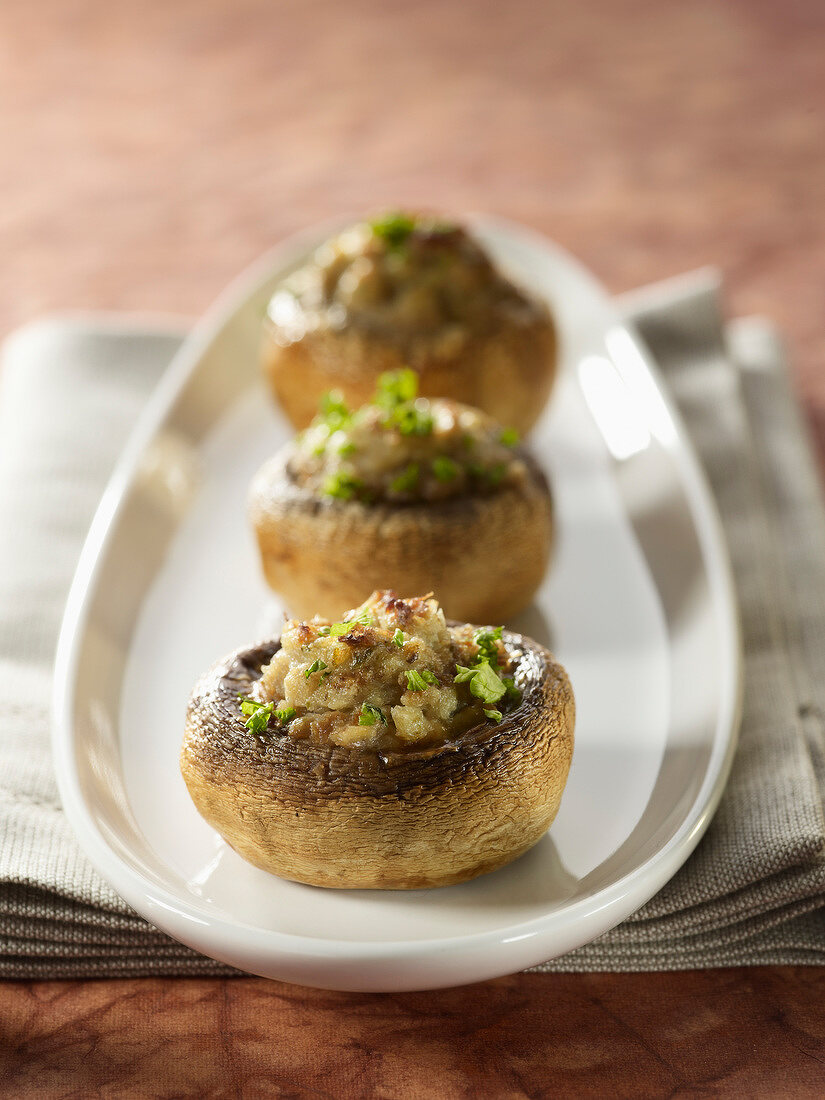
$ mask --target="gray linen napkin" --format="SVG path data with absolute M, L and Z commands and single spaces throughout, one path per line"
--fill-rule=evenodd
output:
M 823 818 L 825 681 L 816 674 L 825 648 L 825 512 L 810 448 L 772 327 L 759 320 L 739 321 L 725 332 L 718 310 L 718 288 L 714 276 L 704 273 L 636 293 L 622 302 L 661 365 L 699 450 L 719 502 L 739 586 L 746 653 L 746 706 L 741 739 L 728 788 L 708 833 L 689 862 L 660 893 L 629 920 L 595 942 L 538 970 L 647 970 L 743 964 L 825 962 L 825 822 Z M 178 328 L 159 330 L 93 317 L 45 320 L 20 331 L 6 343 L 0 387 L 0 978 L 231 974 L 236 973 L 177 944 L 136 916 L 96 874 L 79 850 L 58 803 L 48 744 L 52 659 L 63 603 L 85 531 L 122 441 L 182 336 Z

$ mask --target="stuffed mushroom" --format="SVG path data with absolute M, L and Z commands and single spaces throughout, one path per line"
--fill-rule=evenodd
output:
M 515 285 L 502 273 L 470 232 L 457 224 L 440 219 L 396 213 L 358 223 L 322 245 L 305 264 L 287 278 L 271 299 L 264 326 L 262 361 L 264 372 L 276 397 L 295 426 L 302 429 L 311 421 L 321 394 L 332 388 L 340 389 L 349 403 L 357 406 L 368 399 L 381 372 L 409 365 L 420 375 L 422 394 L 459 399 L 493 414 L 525 434 L 539 416 L 549 394 L 556 371 L 557 347 L 555 326 L 546 304 Z
M 547 830 L 559 807 L 572 758 L 575 715 L 574 697 L 565 671 L 544 648 L 524 636 L 497 629 L 448 623 L 432 596 L 402 599 L 392 592 L 376 592 L 342 621 L 287 621 L 280 639 L 235 652 L 214 666 L 196 685 L 189 703 L 181 760 L 183 777 L 198 811 L 245 860 L 282 877 L 318 886 L 349 888 L 421 888 L 457 883 L 503 866 L 533 846 Z
M 284 599 L 291 613 L 302 618 L 317 613 L 335 619 L 376 588 L 435 592 L 449 616 L 467 621 L 503 621 L 525 608 L 545 574 L 552 540 L 552 501 L 546 478 L 514 432 L 479 410 L 449 400 L 417 398 L 415 372 L 404 370 L 383 375 L 374 401 L 353 413 L 338 397 L 327 396 L 321 413 L 309 428 L 262 467 L 251 485 L 249 506 L 266 580 Z

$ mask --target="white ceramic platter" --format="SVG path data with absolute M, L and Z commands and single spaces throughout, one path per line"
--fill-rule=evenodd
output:
M 570 673 L 578 708 L 574 762 L 559 816 L 544 840 L 515 864 L 462 886 L 413 892 L 327 891 L 280 880 L 246 864 L 198 817 L 177 768 L 185 705 L 193 681 L 217 656 L 269 633 L 281 617 L 260 576 L 245 512 L 246 485 L 259 464 L 288 436 L 288 427 L 267 397 L 257 371 L 259 327 L 271 289 L 330 229 L 290 241 L 245 275 L 199 324 L 168 371 L 117 468 L 90 533 L 69 600 L 58 656 L 54 748 L 63 803 L 84 850 L 122 897 L 156 926 L 207 955 L 258 974 L 326 988 L 384 991 L 441 987 L 485 979 L 541 963 L 589 941 L 631 914 L 673 875 L 698 842 L 720 797 L 735 745 L 740 679 L 737 621 L 728 562 L 715 509 L 683 428 L 644 351 L 591 277 L 549 242 L 517 226 L 483 218 L 474 223 L 490 250 L 524 283 L 551 300 L 561 327 L 564 363 L 559 386 L 530 442 L 553 479 L 559 539 L 554 562 L 534 606 L 512 625 L 551 646 Z

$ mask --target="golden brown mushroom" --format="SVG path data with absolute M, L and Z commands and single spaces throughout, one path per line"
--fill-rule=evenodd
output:
M 440 220 L 400 213 L 358 223 L 318 248 L 311 259 L 284 281 L 270 302 L 264 328 L 262 364 L 273 392 L 296 428 L 309 424 L 322 393 L 337 387 L 351 405 L 359 405 L 369 399 L 380 373 L 408 365 L 420 374 L 422 395 L 454 398 L 485 410 L 524 434 L 538 418 L 550 392 L 556 371 L 557 347 L 555 327 L 547 305 L 518 288 L 499 271 L 474 237 L 461 226 Z
M 282 639 L 232 653 L 213 667 L 196 685 L 189 704 L 181 761 L 184 779 L 199 812 L 245 860 L 282 877 L 318 886 L 349 888 L 421 888 L 457 883 L 503 866 L 525 852 L 542 837 L 557 813 L 572 758 L 575 706 L 567 674 L 540 645 L 518 634 L 447 625 L 432 599 L 401 600 L 392 593 L 376 593 L 347 623 L 287 623 Z M 503 699 L 489 703 L 482 698 L 496 682 L 508 685 Z
M 334 400 L 306 433 L 285 447 L 257 473 L 250 490 L 250 517 L 257 535 L 265 579 L 283 597 L 291 613 L 302 618 L 317 613 L 334 619 L 377 588 L 435 592 L 450 618 L 478 622 L 507 620 L 526 606 L 540 584 L 548 562 L 552 536 L 552 503 L 547 481 L 531 456 L 517 444 L 517 437 L 484 413 L 452 401 L 415 398 L 415 374 L 406 370 L 383 376 L 377 401 L 353 413 Z

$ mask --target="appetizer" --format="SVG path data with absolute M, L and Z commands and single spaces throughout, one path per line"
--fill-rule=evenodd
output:
M 445 399 L 417 398 L 417 374 L 407 369 L 382 375 L 374 401 L 353 413 L 338 395 L 326 395 L 320 415 L 309 428 L 264 465 L 253 480 L 250 492 L 250 517 L 257 536 L 266 581 L 283 597 L 291 613 L 302 619 L 316 613 L 336 619 L 376 588 L 436 592 L 448 616 L 467 621 L 503 621 L 526 607 L 541 582 L 550 554 L 553 506 L 546 479 L 530 455 L 518 445 L 518 435 L 479 410 Z
M 400 599 L 393 591 L 376 592 L 343 620 L 286 621 L 281 638 L 237 651 L 216 664 L 196 685 L 189 703 L 181 760 L 182 774 L 198 811 L 245 860 L 282 877 L 317 886 L 384 889 L 432 887 L 457 883 L 503 866 L 533 846 L 546 831 L 558 810 L 572 758 L 575 706 L 567 674 L 546 650 L 528 638 L 498 629 L 449 624 L 433 596 Z
M 381 372 L 407 365 L 420 374 L 423 395 L 457 398 L 488 412 L 525 433 L 537 419 L 549 395 L 556 369 L 556 332 L 548 307 L 508 280 L 469 231 L 452 221 L 396 212 L 355 224 L 318 248 L 309 260 L 283 282 L 270 301 L 264 326 L 262 361 L 264 372 L 278 401 L 297 429 L 308 425 L 323 392 L 337 387 L 351 405 L 367 401 Z

